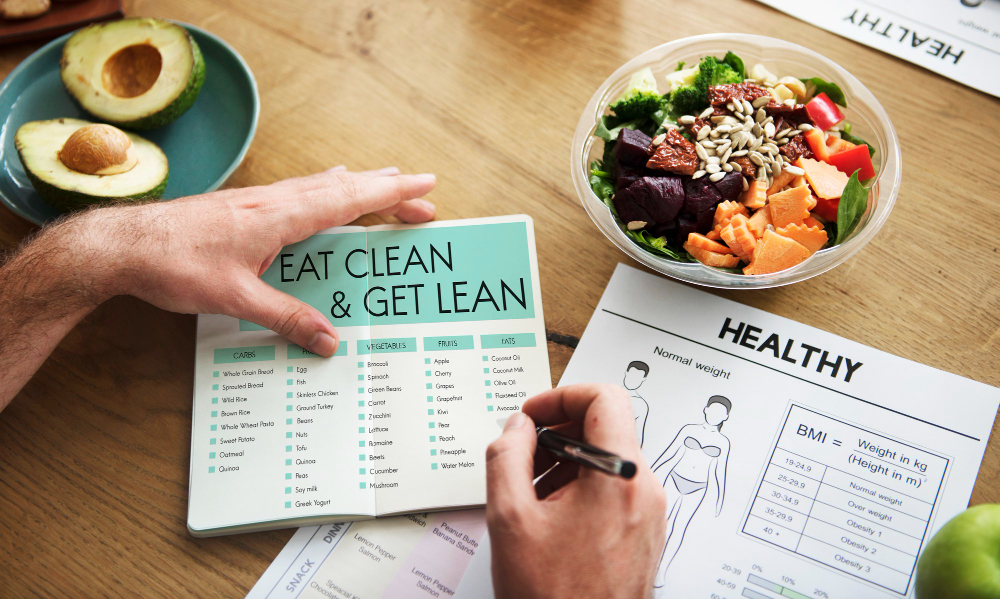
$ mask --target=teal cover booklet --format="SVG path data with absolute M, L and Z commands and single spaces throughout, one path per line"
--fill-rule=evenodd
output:
M 529 397 L 551 386 L 532 223 L 526 215 L 419 224 L 332 228 L 283 249 L 262 277 L 267 283 L 319 309 L 337 329 L 341 342 L 334 358 L 322 358 L 253 323 L 219 315 L 199 315 L 196 354 L 188 522 L 191 534 L 205 536 L 370 518 L 386 515 L 481 506 L 485 501 L 485 449 L 501 433 L 503 420 Z

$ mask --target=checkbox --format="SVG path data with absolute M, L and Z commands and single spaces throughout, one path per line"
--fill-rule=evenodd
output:
M 494 410 L 494 406 L 492 405 L 488 405 L 487 408 L 489 412 L 495 411 Z
M 364 400 L 359 400 L 358 402 L 358 406 L 361 407 L 363 407 L 365 404 Z
M 432 415 L 434 414 L 434 410 L 432 409 L 427 409 L 428 415 Z
M 217 378 L 220 376 L 220 372 L 218 371 L 214 371 L 213 373 L 213 377 L 216 378 Z
M 493 394 L 491 392 L 487 392 L 486 394 L 486 398 L 489 399 L 493 398 Z
M 292 474 L 290 473 L 285 473 L 285 478 L 286 480 L 290 480 L 292 478 Z
M 293 448 L 293 446 L 291 445 L 286 445 L 285 450 L 287 452 L 291 452 Z
M 210 473 L 214 473 L 215 472 L 215 468 L 214 466 L 210 466 L 208 469 L 209 474 Z
M 366 484 L 365 482 L 361 482 L 360 485 L 360 489 L 366 489 Z
M 427 396 L 427 402 L 433 402 L 433 396 Z
M 292 379 L 287 379 L 286 381 L 286 385 L 290 385 L 289 386 L 294 384 L 294 380 Z
M 291 508 L 292 506 L 290 501 L 286 501 L 285 504 L 285 508 Z
M 365 442 L 366 441 L 362 440 L 360 441 L 359 442 L 359 447 L 364 448 L 365 446 Z
M 286 411 L 290 412 L 293 411 L 293 406 L 291 405 L 286 405 Z
M 212 400 L 212 404 L 218 404 L 218 397 L 213 397 Z
M 365 475 L 366 473 L 366 469 L 364 468 L 359 468 L 359 475 Z
M 287 418 L 286 421 L 286 425 L 290 425 L 293 423 L 293 419 L 291 418 Z
M 213 384 L 212 386 L 212 390 L 215 391 L 219 390 L 219 385 L 217 384 Z
M 436 442 L 436 436 L 431 435 L 430 437 L 429 435 L 429 441 L 433 443 L 434 442 Z
M 432 456 L 436 456 L 437 454 L 437 449 L 431 449 L 430 451 L 430 455 Z
M 286 398 L 293 398 L 293 392 L 287 392 L 286 394 Z
M 489 380 L 485 380 L 484 382 L 485 386 L 491 386 L 491 381 Z
M 359 427 L 358 432 L 361 433 L 365 433 L 365 427 L 361 426 L 363 427 Z
M 425 358 L 424 361 L 425 364 L 430 364 L 430 358 Z
M 212 424 L 210 427 L 210 431 L 214 432 L 217 430 L 217 426 L 216 424 Z
M 358 416 L 358 420 L 361 421 L 365 420 L 365 416 L 363 413 L 359 413 Z
M 366 461 L 366 454 L 359 454 L 359 461 Z
M 432 389 L 432 383 L 428 382 L 427 384 L 426 382 L 426 389 Z
M 364 388 L 362 387 L 358 387 L 357 390 L 359 394 L 363 394 L 364 392 Z
M 486 368 L 483 369 L 483 371 L 485 374 L 489 374 L 490 370 L 487 366 Z
M 292 433 L 293 432 L 290 431 L 286 432 L 286 438 L 292 438 Z
M 364 362 L 360 361 L 356 363 L 359 368 L 363 368 L 364 366 Z
M 364 374 L 358 374 L 357 376 L 357 380 L 360 381 L 364 381 Z
M 212 412 L 211 410 L 211 417 L 216 418 L 214 417 L 218 417 L 218 411 L 213 410 Z
M 293 368 L 292 366 L 288 366 L 287 368 L 287 372 L 293 372 Z
M 435 422 L 429 422 L 428 425 L 429 428 L 435 428 Z
M 425 372 L 425 376 L 431 376 L 431 372 L 430 370 L 426 370 Z
M 216 445 L 216 438 L 211 438 L 210 441 L 210 445 Z
M 433 470 L 437 470 L 438 468 L 438 463 L 432 463 L 431 465 L 431 469 Z
M 209 459 L 215 459 L 216 457 L 216 452 L 210 452 L 209 455 Z
M 285 465 L 288 466 L 292 465 L 292 461 L 290 458 L 285 460 Z
M 291 494 L 291 487 L 285 487 L 285 494 Z
M 487 355 L 483 355 L 482 358 L 483 361 L 488 361 L 488 357 Z

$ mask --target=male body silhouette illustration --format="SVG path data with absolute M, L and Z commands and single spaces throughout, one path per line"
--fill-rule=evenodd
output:
M 649 411 L 648 403 L 645 400 L 638 392 L 638 388 L 642 385 L 648 375 L 649 369 L 648 365 L 641 361 L 631 361 L 627 367 L 623 379 L 623 385 L 630 395 L 632 402 L 633 411 L 635 418 L 637 436 L 641 448 L 643 446 L 645 426 Z
M 655 585 L 660 588 L 665 585 L 666 572 L 680 548 L 687 528 L 711 487 L 715 495 L 715 517 L 720 514 L 723 506 L 725 491 L 726 468 L 730 447 L 729 439 L 719 431 L 728 418 L 732 407 L 730 399 L 717 395 L 710 397 L 703 410 L 704 422 L 684 425 L 667 448 L 653 464 L 653 471 L 658 472 L 667 495 L 668 505 L 667 538 L 657 573 Z

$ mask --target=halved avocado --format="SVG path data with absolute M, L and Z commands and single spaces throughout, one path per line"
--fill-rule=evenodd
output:
M 61 77 L 66 88 L 85 110 L 101 120 L 124 127 L 138 130 L 156 128 L 170 123 L 190 108 L 200 91 L 205 75 L 205 66 L 199 47 L 183 27 L 163 20 L 150 18 L 133 18 L 88 26 L 78 31 L 65 43 L 60 65 Z
M 69 211 L 97 203 L 153 199 L 161 197 L 167 184 L 169 170 L 167 158 L 157 145 L 133 133 L 123 132 L 106 125 L 96 125 L 113 129 L 112 135 L 118 135 L 119 146 L 106 152 L 99 139 L 81 139 L 78 152 L 73 155 L 65 142 L 82 129 L 96 124 L 82 120 L 65 118 L 51 120 L 26 122 L 15 133 L 15 145 L 22 164 L 33 186 L 43 199 L 61 211 Z M 109 172 L 128 169 L 114 174 L 90 174 L 69 168 L 66 162 L 86 170 Z

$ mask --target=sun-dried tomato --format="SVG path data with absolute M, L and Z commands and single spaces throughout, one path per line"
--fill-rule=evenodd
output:
M 658 146 L 647 163 L 648 168 L 662 170 L 682 175 L 692 175 L 698 166 L 699 161 L 694 144 L 682 136 L 675 128 L 666 129 L 664 141 Z

